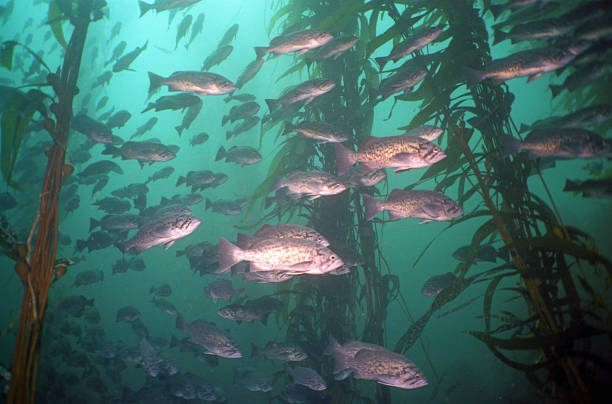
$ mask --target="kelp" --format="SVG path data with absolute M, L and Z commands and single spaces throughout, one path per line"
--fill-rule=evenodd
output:
M 73 172 L 73 167 L 64 163 L 72 111 L 73 96 L 78 93 L 77 83 L 87 30 L 91 21 L 102 17 L 102 9 L 107 4 L 102 0 L 87 0 L 77 1 L 53 0 L 70 21 L 74 27 L 61 68 L 48 75 L 48 83 L 55 93 L 55 98 L 34 89 L 25 95 L 16 91 L 12 94 L 8 105 L 12 107 L 4 110 L 2 121 L 3 148 L 2 163 L 3 173 L 10 182 L 10 176 L 24 133 L 23 129 L 37 109 L 45 116 L 44 127 L 54 141 L 47 153 L 48 159 L 41 191 L 39 209 L 26 243 L 18 242 L 15 270 L 23 283 L 24 293 L 11 369 L 11 378 L 7 398 L 7 403 L 33 403 L 35 398 L 38 363 L 49 289 L 52 282 L 58 236 L 58 204 L 59 194 L 64 181 Z M 40 107 L 43 98 L 53 98 L 53 103 L 49 109 L 56 119 L 46 115 L 45 109 Z M 12 111 L 22 106 L 22 115 L 14 115 Z M 3 56 L 2 61 L 12 61 L 12 52 L 10 59 Z

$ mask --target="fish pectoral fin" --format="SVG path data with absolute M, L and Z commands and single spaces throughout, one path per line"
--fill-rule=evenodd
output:
M 429 203 L 422 206 L 422 210 L 429 216 L 433 218 L 436 218 L 442 215 L 442 210 L 440 206 L 438 205 Z
M 303 49 L 302 49 L 296 52 L 298 54 L 296 55 L 300 55 L 304 54 L 310 50 L 310 48 L 305 48 Z
M 567 152 L 575 155 L 579 155 L 582 149 L 582 147 L 581 143 L 577 142 L 564 142 L 560 144 L 560 149 Z
M 175 242 L 175 240 L 172 240 L 165 244 L 164 251 L 168 250 Z
M 301 273 L 306 272 L 312 269 L 314 262 L 312 261 L 305 261 L 291 265 L 286 268 L 288 268 L 290 272 L 294 272 Z
M 543 73 L 537 73 L 533 75 L 532 75 L 528 78 L 527 83 L 528 83 L 535 80 L 540 77 L 541 77 Z
M 411 161 L 414 157 L 414 155 L 410 153 L 399 153 L 394 155 L 388 160 L 394 163 L 403 163 L 409 161 Z
M 423 219 L 417 224 L 422 224 L 427 223 L 433 221 L 430 219 Z

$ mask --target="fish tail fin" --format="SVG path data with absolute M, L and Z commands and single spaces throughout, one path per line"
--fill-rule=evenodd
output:
M 224 238 L 220 236 L 218 244 L 219 266 L 217 273 L 224 273 L 228 271 L 232 266 L 241 261 L 241 259 L 236 257 L 242 250 Z
M 164 78 L 151 72 L 148 72 L 150 82 L 149 93 L 150 94 L 154 92 L 156 90 L 161 87 L 164 80 Z
M 279 105 L 279 101 L 276 99 L 265 99 L 266 104 L 267 104 L 270 111 L 271 112 Z
M 483 72 L 480 71 L 469 67 L 465 67 L 463 68 L 467 81 L 467 88 L 469 89 L 480 83 L 483 79 L 484 81 Z
M 323 351 L 323 355 L 332 355 L 335 350 L 341 347 L 337 340 L 331 335 L 329 335 L 329 343 L 325 350 Z
M 265 56 L 268 52 L 268 48 L 266 47 L 254 47 L 255 52 L 257 56 L 257 58 L 261 58 Z
M 87 245 L 86 241 L 82 240 L 77 240 L 76 243 L 76 247 L 79 252 L 85 249 L 86 245 Z
M 126 242 L 118 242 L 114 244 L 118 249 L 124 253 L 127 251 L 127 247 Z
M 579 184 L 578 182 L 567 179 L 566 178 L 566 183 L 564 188 L 563 189 L 564 192 L 574 192 L 579 190 Z
M 253 343 L 251 343 L 251 355 L 249 356 L 253 357 L 258 356 L 260 353 L 260 348 L 256 345 Z
M 502 42 L 507 39 L 508 39 L 509 34 L 501 30 L 495 30 L 494 33 L 494 38 L 493 45 L 495 45 L 498 43 Z
M 105 149 L 102 152 L 102 154 L 106 155 L 110 155 L 114 158 L 121 154 L 118 148 L 114 146 L 110 145 L 106 145 Z
M 272 197 L 266 197 L 264 203 L 264 208 L 266 209 L 272 205 L 275 202 L 276 198 Z
M 344 146 L 336 142 L 335 146 L 336 158 L 337 170 L 337 174 L 340 175 L 344 174 L 356 161 L 355 160 L 354 154 L 351 150 Z
M 530 128 L 529 126 L 523 123 L 521 123 L 519 130 L 520 133 L 523 133 L 529 130 Z
M 215 161 L 218 161 L 224 158 L 226 153 L 225 147 L 221 146 L 218 151 L 215 158 Z
M 229 141 L 233 135 L 233 132 L 231 131 L 227 131 L 226 134 L 226 141 Z
M 224 115 L 222 118 L 222 126 L 226 126 L 225 125 L 229 119 L 229 115 Z
M 100 226 L 101 222 L 93 218 L 90 218 L 90 223 L 89 230 L 90 234 L 92 230 L 99 226 Z
M 224 97 L 224 102 L 227 103 L 228 103 L 233 100 L 231 93 L 230 95 L 225 98 Z
M 176 186 L 178 186 L 186 182 L 186 178 L 183 176 L 179 176 L 176 183 Z
M 153 285 L 150 289 L 149 294 L 153 294 L 156 290 L 156 289 Z
M 205 210 L 207 210 L 211 208 L 212 204 L 209 198 L 206 198 L 205 205 Z
M 147 13 L 153 6 L 153 4 L 150 4 L 143 1 L 139 1 L 140 13 L 141 11 L 140 17 L 141 17 Z
M 563 89 L 563 86 L 561 85 L 554 85 L 554 84 L 549 86 L 551 90 L 553 98 L 557 96 Z
M 365 211 L 366 220 L 370 220 L 374 218 L 381 210 L 381 205 L 379 200 L 367 194 L 363 194 L 363 202 L 365 207 L 366 213 Z
M 181 330 L 185 328 L 186 324 L 184 317 L 179 313 L 177 313 L 176 326 L 177 329 L 181 329 Z
M 506 157 L 515 153 L 519 150 L 519 147 L 521 143 L 519 139 L 517 139 L 510 135 L 504 135 L 502 139 L 502 152 L 504 157 Z
M 382 71 L 384 68 L 384 67 L 388 61 L 387 57 L 379 57 L 375 58 L 375 60 L 378 65 L 380 70 Z
M 290 121 L 286 121 L 284 125 L 284 129 L 282 133 L 284 135 L 286 135 L 294 131 L 295 131 L 295 127 Z

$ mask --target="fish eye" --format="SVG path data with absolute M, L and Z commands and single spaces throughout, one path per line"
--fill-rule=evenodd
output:
M 330 258 L 330 260 L 335 260 L 336 259 L 335 255 L 331 255 Z
M 438 147 L 434 146 L 433 149 L 434 152 L 439 152 L 440 150 Z

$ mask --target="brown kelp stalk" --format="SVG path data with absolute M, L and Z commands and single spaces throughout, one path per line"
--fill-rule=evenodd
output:
M 63 163 L 68 140 L 70 123 L 72 116 L 72 104 L 74 96 L 77 92 L 77 82 L 85 40 L 89 24 L 92 1 L 80 1 L 75 14 L 71 18 L 74 29 L 66 50 L 63 67 L 60 74 L 50 74 L 48 79 L 58 98 L 58 102 L 50 107 L 56 118 L 56 122 L 50 119 L 45 120 L 45 126 L 55 141 L 48 154 L 49 157 L 41 193 L 39 212 L 37 216 L 38 223 L 34 223 L 32 230 L 38 225 L 33 251 L 30 258 L 23 253 L 15 266 L 25 287 L 16 343 L 11 369 L 12 375 L 7 400 L 11 404 L 34 403 L 35 396 L 37 369 L 40 351 L 40 345 L 49 289 L 51 284 L 57 243 L 58 223 L 58 201 L 60 190 L 64 180 L 72 172 L 72 167 Z

